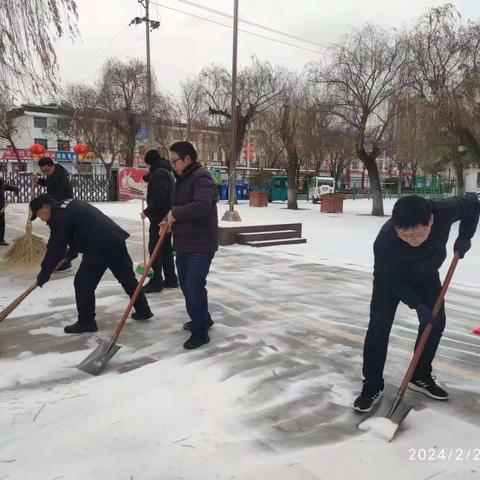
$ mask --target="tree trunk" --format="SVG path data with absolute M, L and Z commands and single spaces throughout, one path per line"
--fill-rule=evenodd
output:
M 295 148 L 293 152 L 288 152 L 287 177 L 287 197 L 288 201 L 287 208 L 296 210 L 298 209 L 297 196 L 296 179 L 296 175 L 298 167 L 298 155 Z
M 397 190 L 397 194 L 400 195 L 402 194 L 403 181 L 404 177 L 403 165 L 399 163 L 398 168 L 398 173 Z
M 372 195 L 372 215 L 377 216 L 383 216 L 384 214 L 383 201 L 378 167 L 374 157 L 370 155 L 367 155 L 361 152 L 358 152 L 360 158 L 364 164 L 367 169 L 370 184 L 370 188 Z
M 126 167 L 133 167 L 135 150 L 135 145 L 136 143 L 135 136 L 134 134 L 133 139 L 131 135 L 129 137 L 126 144 Z
M 464 167 L 463 163 L 460 161 L 454 163 L 457 178 L 458 184 L 458 190 L 457 194 L 459 195 L 463 195 L 465 191 L 464 178 Z

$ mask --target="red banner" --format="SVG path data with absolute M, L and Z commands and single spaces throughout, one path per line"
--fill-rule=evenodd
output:
M 119 200 L 123 201 L 133 199 L 144 198 L 146 190 L 146 184 L 143 180 L 143 176 L 149 172 L 147 170 L 134 168 L 121 168 L 119 172 Z
M 18 158 L 22 161 L 29 160 L 38 160 L 43 157 L 49 157 L 55 160 L 55 156 L 56 150 L 49 150 L 45 151 L 43 155 L 35 155 L 30 152 L 30 149 L 17 149 Z M 15 154 L 15 149 L 8 148 L 3 151 L 2 155 L 2 159 L 7 160 L 17 160 L 17 156 Z

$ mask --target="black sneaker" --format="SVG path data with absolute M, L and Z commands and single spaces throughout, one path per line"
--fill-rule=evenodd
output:
M 191 331 L 191 327 L 192 323 L 193 322 L 189 321 L 183 324 L 183 330 L 187 331 Z M 214 323 L 211 318 L 208 321 L 208 328 L 210 329 L 214 324 Z
M 430 375 L 422 379 L 412 379 L 409 384 L 409 389 L 423 394 L 437 400 L 448 400 L 450 395 L 446 391 L 436 384 L 435 379 L 436 377 Z
M 72 266 L 71 262 L 64 262 L 60 267 L 53 271 L 55 272 L 52 273 L 60 273 L 67 272 L 72 270 Z
M 356 399 L 353 406 L 354 410 L 361 412 L 370 412 L 375 404 L 382 398 L 383 394 L 383 387 L 379 387 L 378 385 L 372 385 L 364 381 L 362 391 L 360 395 Z
M 147 294 L 153 293 L 157 293 L 161 292 L 163 288 L 162 285 L 157 285 L 153 283 L 151 281 L 142 287 L 142 293 Z
M 194 333 L 196 334 L 192 334 L 190 338 L 184 343 L 184 348 L 188 350 L 195 349 L 201 346 L 210 342 L 210 338 L 207 333 L 202 334 Z
M 4 240 L 0 241 L 0 246 L 9 246 L 9 243 Z
M 64 332 L 68 334 L 77 334 L 91 332 L 97 332 L 98 328 L 96 322 L 90 323 L 84 324 L 86 323 L 81 323 L 77 321 L 77 322 L 71 325 L 64 327 Z
M 151 319 L 150 318 L 155 314 L 153 314 L 150 309 L 148 312 L 138 312 L 136 311 L 132 313 L 131 318 L 138 321 Z

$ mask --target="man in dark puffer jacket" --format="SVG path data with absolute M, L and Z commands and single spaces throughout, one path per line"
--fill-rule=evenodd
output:
M 167 215 L 172 207 L 174 198 L 175 181 L 171 165 L 169 161 L 161 157 L 157 150 L 149 150 L 145 156 L 145 163 L 150 166 L 149 173 L 144 176 L 144 180 L 148 182 L 147 195 L 147 207 L 141 214 L 142 219 L 148 218 L 150 222 L 149 233 L 149 242 L 148 246 L 150 255 L 151 255 L 159 238 L 159 224 Z M 142 292 L 147 293 L 159 292 L 164 288 L 178 288 L 178 281 L 175 270 L 172 245 L 171 232 L 166 237 L 153 266 L 154 275 L 147 285 L 143 287 Z M 165 281 L 163 281 L 162 270 L 165 277 Z
M 218 189 L 208 171 L 197 162 L 197 154 L 193 146 L 187 142 L 177 142 L 170 147 L 172 164 L 179 177 L 176 184 L 174 205 L 167 218 L 168 227 L 173 229 L 173 248 L 177 252 L 176 263 L 180 286 L 185 298 L 187 312 L 191 320 L 184 325 L 184 329 L 191 331 L 191 336 L 184 344 L 185 349 L 195 349 L 210 341 L 208 330 L 213 324 L 208 309 L 208 300 L 206 287 L 206 280 L 212 260 L 218 248 L 218 218 L 217 213 Z

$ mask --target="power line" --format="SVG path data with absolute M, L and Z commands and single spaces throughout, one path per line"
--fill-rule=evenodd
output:
M 106 49 L 110 48 L 120 35 L 122 35 L 128 28 L 128 24 L 119 30 L 115 35 L 106 41 L 103 45 L 99 47 L 90 54 L 88 56 L 88 61 L 82 62 L 75 67 L 76 70 L 82 70 L 87 66 L 92 64 L 92 59 L 96 58 L 99 54 L 104 53 Z
M 240 29 L 238 30 L 243 33 L 275 42 L 281 44 L 302 50 L 317 54 L 321 53 L 319 51 L 303 47 L 276 39 L 264 35 Z M 151 2 L 151 3 L 170 10 L 205 21 L 231 29 L 234 28 L 230 25 L 219 22 L 197 15 L 178 9 L 164 5 L 154 1 Z
M 321 48 L 327 48 L 326 46 L 311 40 L 291 34 L 260 24 L 247 20 L 240 18 L 239 19 L 240 22 L 262 29 L 266 30 L 272 33 L 278 34 L 296 40 L 306 43 L 314 45 Z M 212 8 L 187 0 L 176 0 L 182 3 L 193 6 L 200 9 L 228 18 L 232 18 L 234 17 L 230 14 Z

